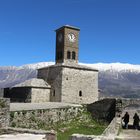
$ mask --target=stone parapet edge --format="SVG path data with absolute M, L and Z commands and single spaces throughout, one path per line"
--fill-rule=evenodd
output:
M 73 134 L 71 137 L 70 135 L 70 140 L 114 140 L 117 135 L 118 135 L 121 123 L 119 122 L 121 122 L 121 118 L 115 117 L 114 118 L 108 126 L 104 131 L 102 134 L 102 135 L 97 136 L 95 135 L 87 135 L 77 134 Z
M 47 140 L 57 140 L 57 132 L 56 132 L 53 130 L 49 131 L 41 130 L 36 130 L 30 129 L 20 128 L 6 127 L 4 128 L 1 129 L 3 130 L 5 130 L 9 131 L 7 130 L 19 133 L 24 133 L 35 134 L 39 134 L 37 135 L 42 134 L 43 135 L 44 134 L 45 135 L 44 140 L 46 139 Z

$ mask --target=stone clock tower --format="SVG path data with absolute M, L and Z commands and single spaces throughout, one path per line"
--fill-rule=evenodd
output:
M 56 64 L 46 67 L 39 69 L 38 70 L 38 78 L 44 79 L 51 87 L 49 99 L 49 101 L 54 102 L 65 102 L 81 104 L 85 104 L 94 102 L 98 100 L 98 70 L 85 66 L 78 64 L 78 60 L 79 42 L 79 33 L 80 29 L 71 26 L 65 25 L 56 30 L 56 47 L 55 60 Z M 40 95 L 39 93 L 38 96 Z
M 66 25 L 56 30 L 56 54 L 55 56 L 56 64 L 61 63 L 78 63 L 78 55 L 79 45 L 78 47 L 79 41 L 79 33 L 80 29 L 78 28 L 67 25 Z

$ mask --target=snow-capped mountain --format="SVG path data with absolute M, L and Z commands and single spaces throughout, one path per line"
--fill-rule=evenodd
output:
M 94 64 L 82 64 L 90 67 L 96 68 L 100 71 L 109 71 L 107 70 L 111 71 L 124 72 L 138 72 L 139 74 L 140 70 L 140 65 L 134 65 L 126 63 L 98 63 Z
M 99 70 L 99 88 L 102 96 L 116 96 L 129 97 L 133 97 L 140 98 L 140 65 L 125 64 L 119 63 L 112 63 L 108 64 L 102 63 L 90 64 L 86 64 L 80 63 L 81 65 L 85 65 Z M 15 85 L 15 84 L 19 84 L 19 83 L 31 78 L 35 78 L 37 75 L 37 71 L 36 69 L 42 68 L 54 64 L 54 62 L 42 62 L 40 63 L 25 65 L 18 67 L 13 66 L 5 67 L 0 67 L 0 88 L 11 87 Z
M 5 67 L 7 66 L 2 67 L 1 65 L 0 70 L 0 88 L 12 87 L 13 86 L 20 83 L 25 81 L 26 80 L 33 78 L 36 78 L 37 76 L 37 69 L 51 65 L 55 64 L 53 63 L 55 62 L 40 62 L 42 63 L 30 64 L 17 67 L 13 66 L 9 66 Z
M 14 85 L 24 81 L 28 79 L 36 77 L 37 73 L 37 71 L 33 69 L 24 68 L 18 67 L 0 67 L 0 88 L 10 87 Z
M 30 64 L 24 65 L 19 67 L 22 68 L 24 68 L 27 69 L 25 68 L 30 69 L 37 69 L 45 67 L 56 64 L 53 62 L 39 62 L 41 63 Z

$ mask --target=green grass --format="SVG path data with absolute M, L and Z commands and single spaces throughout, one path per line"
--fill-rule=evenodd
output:
M 69 136 L 73 135 L 71 134 L 76 134 L 93 135 L 98 135 L 102 134 L 102 133 L 105 129 L 107 126 L 108 125 L 104 123 L 100 123 L 96 121 L 91 118 L 90 114 L 86 113 L 82 115 L 84 115 L 84 117 L 78 117 L 74 119 L 74 120 L 69 123 L 64 124 L 62 123 L 59 124 L 55 127 L 57 128 L 53 128 L 57 131 L 57 139 L 60 140 L 69 140 Z

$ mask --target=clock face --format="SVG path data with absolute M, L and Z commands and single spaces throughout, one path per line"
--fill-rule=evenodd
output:
M 62 42 L 63 37 L 61 32 L 60 34 L 59 32 L 58 37 L 58 41 L 61 42 Z
M 76 38 L 74 34 L 73 33 L 69 33 L 68 36 L 69 41 L 71 42 L 75 42 Z

